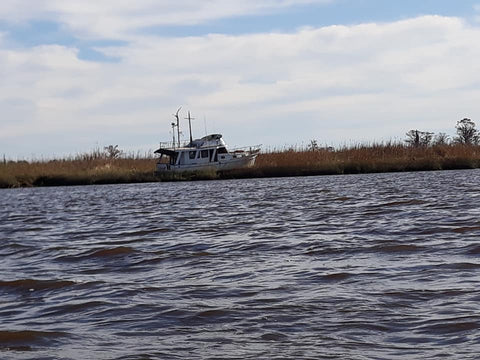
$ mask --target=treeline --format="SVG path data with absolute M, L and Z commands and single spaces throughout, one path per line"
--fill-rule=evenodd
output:
M 415 147 L 425 147 L 439 145 L 450 145 L 454 144 L 473 145 L 480 145 L 480 136 L 479 132 L 476 128 L 475 122 L 468 118 L 458 121 L 455 127 L 457 136 L 450 138 L 447 134 L 443 133 L 434 134 L 433 132 L 414 130 L 407 131 L 405 142 L 409 145 Z

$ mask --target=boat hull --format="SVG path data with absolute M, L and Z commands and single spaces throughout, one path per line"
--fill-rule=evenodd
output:
M 161 163 L 157 164 L 156 171 L 157 174 L 184 172 L 192 172 L 215 171 L 219 171 L 232 170 L 251 167 L 254 165 L 257 155 L 258 154 L 252 154 L 248 155 L 226 161 L 221 161 L 213 162 L 206 164 L 192 164 L 174 165 Z

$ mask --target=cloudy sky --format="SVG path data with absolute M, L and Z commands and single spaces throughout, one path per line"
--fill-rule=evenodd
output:
M 172 115 L 180 105 L 182 118 L 192 111 L 194 136 L 200 137 L 207 133 L 221 133 L 231 146 L 262 144 L 267 148 L 306 144 L 313 138 L 321 144 L 338 146 L 353 143 L 403 139 L 406 131 L 416 129 L 453 134 L 456 121 L 466 117 L 480 122 L 480 0 L 170 0 L 1 0 L 0 8 L 0 154 L 10 158 L 52 157 L 79 153 L 112 144 L 128 151 L 154 151 L 158 142 L 170 139 Z M 183 120 L 184 137 L 188 137 L 188 123 Z

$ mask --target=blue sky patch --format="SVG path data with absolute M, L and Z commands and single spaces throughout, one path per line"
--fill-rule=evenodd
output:
M 124 41 L 104 39 L 100 40 L 84 40 L 76 37 L 63 26 L 61 24 L 51 21 L 41 21 L 33 20 L 26 23 L 13 24 L 8 24 L 4 22 L 0 22 L 0 32 L 6 33 L 5 40 L 9 47 L 18 48 L 18 47 L 27 48 L 44 45 L 58 45 L 77 48 L 79 50 L 78 57 L 83 60 L 102 62 L 119 62 L 118 58 L 106 56 L 95 48 L 114 46 L 125 46 L 129 43 Z
M 479 2 L 475 0 L 454 1 L 450 0 L 408 0 L 396 1 L 374 0 L 339 0 L 330 4 L 305 5 L 253 15 L 234 16 L 210 21 L 206 23 L 190 25 L 158 26 L 146 27 L 138 30 L 138 34 L 171 37 L 200 36 L 214 33 L 218 34 L 237 35 L 271 32 L 291 32 L 302 27 L 319 27 L 335 25 L 347 25 L 372 22 L 386 22 L 427 15 L 453 16 L 460 17 L 473 22 L 476 14 L 474 8 Z

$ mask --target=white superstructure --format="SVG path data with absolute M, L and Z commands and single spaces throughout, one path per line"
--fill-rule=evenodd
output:
M 208 135 L 199 139 L 192 140 L 191 131 L 190 129 L 190 142 L 181 144 L 179 140 L 175 141 L 175 135 L 172 143 L 160 143 L 160 148 L 154 152 L 160 155 L 156 168 L 157 173 L 189 171 L 220 170 L 229 170 L 253 166 L 260 150 L 259 146 L 230 150 L 229 151 L 220 133 Z M 175 127 L 177 127 L 177 134 L 179 129 L 178 110 L 175 116 L 178 124 L 172 123 L 173 134 L 175 134 Z M 191 119 L 189 114 L 189 126 Z

